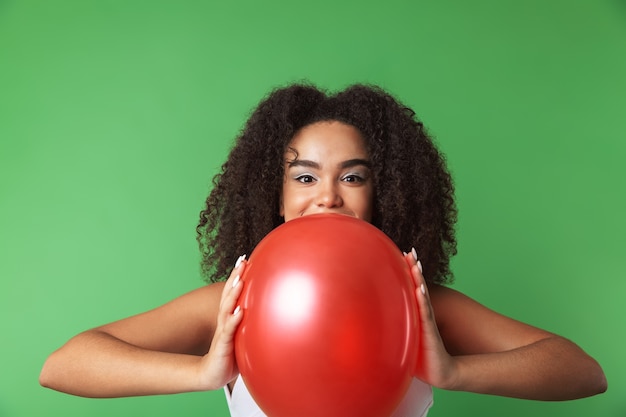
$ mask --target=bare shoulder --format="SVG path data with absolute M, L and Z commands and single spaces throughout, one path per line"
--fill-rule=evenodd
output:
M 131 344 L 154 350 L 193 354 L 203 354 L 208 351 L 216 325 L 221 295 L 225 284 L 221 282 L 203 286 L 180 296 L 154 309 L 94 329 L 102 331 Z
M 219 282 L 202 286 L 178 297 L 163 306 L 164 307 L 173 305 L 179 308 L 183 307 L 191 309 L 197 309 L 202 313 L 209 311 L 218 306 L 223 290 L 225 282 Z
M 478 308 L 483 307 L 471 298 L 456 290 L 442 285 L 434 284 L 429 284 L 429 296 L 440 332 L 444 329 L 458 322 L 463 315 L 467 314 L 471 314 Z
M 482 306 L 474 300 L 460 292 L 451 288 L 442 285 L 434 284 L 429 284 L 429 297 L 435 313 L 438 319 L 442 324 L 448 321 L 450 317 L 456 317 L 460 313 L 469 309 L 469 310 Z
M 548 332 L 499 313 L 487 307 L 463 293 L 448 287 L 439 285 L 430 285 L 429 290 L 429 295 L 438 328 L 445 345 L 451 354 L 469 354 L 493 352 L 508 350 L 534 342 L 552 335 Z

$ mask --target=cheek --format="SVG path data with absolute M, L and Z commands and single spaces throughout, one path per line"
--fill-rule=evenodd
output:
M 281 210 L 280 214 L 286 221 L 290 220 L 295 217 L 294 213 L 298 211 L 298 196 L 289 189 L 289 187 L 283 187 L 283 190 L 281 198 Z
M 280 214 L 283 218 L 288 213 L 293 205 L 293 192 L 290 188 L 286 178 L 284 178 L 283 181 L 280 198 Z
M 374 200 L 373 191 L 370 189 L 366 190 L 362 190 L 365 191 L 359 195 L 356 201 L 358 201 L 357 206 L 358 204 L 359 215 L 362 219 L 371 222 L 373 214 L 374 208 Z

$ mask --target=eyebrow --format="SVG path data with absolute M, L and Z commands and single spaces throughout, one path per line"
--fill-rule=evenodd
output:
M 357 166 L 364 166 L 371 169 L 371 162 L 367 160 L 358 158 L 348 159 L 350 160 L 343 161 L 339 164 L 339 168 L 343 169 L 350 168 Z M 304 160 L 296 159 L 288 162 L 288 168 L 297 167 L 303 167 L 316 169 L 320 169 L 320 164 L 314 161 L 308 160 Z

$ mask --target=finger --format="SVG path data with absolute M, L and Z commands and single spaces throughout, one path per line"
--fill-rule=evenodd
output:
M 405 255 L 411 265 L 411 274 L 414 280 L 416 287 L 416 297 L 418 301 L 418 306 L 423 320 L 430 322 L 434 320 L 434 314 L 431 303 L 430 303 L 428 287 L 423 274 L 423 268 L 421 262 L 418 257 L 417 251 L 413 247 L 409 254 Z
M 420 289 L 422 285 L 426 286 L 425 281 L 423 274 L 423 270 L 421 262 L 418 258 L 415 248 L 412 248 L 409 253 L 404 253 L 405 259 L 409 265 L 411 272 L 412 277 L 417 288 Z
M 247 262 L 245 260 L 247 255 L 243 254 L 236 261 L 232 270 L 227 280 L 222 292 L 222 297 L 224 297 L 227 292 L 232 288 L 235 281 L 240 279 L 244 269 Z
M 224 324 L 227 317 L 233 313 L 235 308 L 236 303 L 241 293 L 243 287 L 241 278 L 246 266 L 245 255 L 241 255 L 238 259 L 228 279 L 225 283 L 223 288 L 219 306 L 218 321 L 218 326 Z
M 413 259 L 413 257 L 409 251 L 409 253 L 405 252 L 403 252 L 405 262 L 406 262 L 409 268 L 410 271 L 411 269 L 415 263 Z
M 232 287 L 232 282 L 236 276 L 242 272 L 246 262 L 246 254 L 239 256 L 234 264 L 233 269 L 232 269 L 228 279 L 227 282 L 230 281 Z
M 238 299 L 242 292 L 243 288 L 243 283 L 241 279 L 234 279 L 231 288 L 227 292 L 225 296 L 222 301 L 221 309 L 224 314 L 230 314 L 234 313 Z
M 234 310 L 232 314 L 231 314 L 226 318 L 226 322 L 224 326 L 222 335 L 229 339 L 233 337 L 236 330 L 242 319 L 243 319 L 244 313 L 240 306 L 236 306 Z
M 416 295 L 418 307 L 420 314 L 422 325 L 431 326 L 436 329 L 434 313 L 429 296 L 429 290 L 418 264 L 415 264 L 412 269 L 412 274 L 416 280 Z

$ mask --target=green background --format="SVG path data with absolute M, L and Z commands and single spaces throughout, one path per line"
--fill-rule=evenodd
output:
M 458 1 L 314 2 L 62 1 L 0 1 L 0 416 L 228 416 L 222 392 L 105 400 L 82 399 L 40 388 L 37 377 L 45 357 L 73 335 L 85 329 L 155 307 L 201 284 L 194 226 L 212 178 L 253 106 L 273 87 L 304 79 L 333 90 L 354 82 L 378 83 L 415 109 L 446 154 L 457 185 L 459 253 L 453 264 L 459 289 L 500 312 L 569 337 L 599 360 L 609 379 L 608 393 L 574 402 L 544 403 L 437 390 L 431 416 L 626 416 L 625 283 L 622 264 L 626 232 L 625 160 L 626 102 L 626 4 L 622 1 Z

